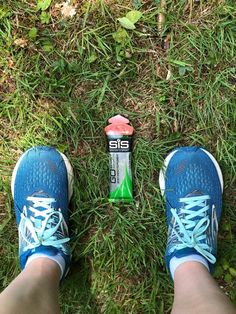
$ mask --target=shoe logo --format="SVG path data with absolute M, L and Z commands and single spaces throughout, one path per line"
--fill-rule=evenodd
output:
M 57 171 L 57 167 L 55 163 L 54 163 L 50 160 L 47 161 L 49 167 L 52 172 L 56 172 Z
M 176 169 L 175 173 L 176 175 L 180 175 L 185 169 L 188 163 L 188 162 L 189 161 L 185 160 L 181 162 Z
M 216 208 L 214 204 L 212 205 L 211 218 L 211 227 L 212 235 L 212 239 L 216 239 L 218 231 L 218 222 L 216 212 Z
M 211 210 L 211 220 L 210 225 L 207 232 L 207 241 L 206 241 L 210 248 L 211 247 L 214 251 L 214 247 L 216 246 L 216 241 L 215 241 L 217 237 L 218 231 L 218 222 L 216 212 L 216 208 L 214 204 L 213 203 Z

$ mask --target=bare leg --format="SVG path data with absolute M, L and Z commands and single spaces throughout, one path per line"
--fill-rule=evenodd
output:
M 0 294 L 0 310 L 1 314 L 56 314 L 60 313 L 58 298 L 58 289 L 61 272 L 59 267 L 55 261 L 42 257 L 34 260 L 27 265 L 23 272 L 19 274 L 15 280 Z
M 209 273 L 205 266 L 200 263 L 196 262 L 186 262 L 181 265 L 176 269 L 174 277 L 174 286 L 175 290 L 173 307 L 172 314 L 200 314 L 236 314 L 236 310 L 235 309 L 226 296 L 217 285 L 216 283 Z

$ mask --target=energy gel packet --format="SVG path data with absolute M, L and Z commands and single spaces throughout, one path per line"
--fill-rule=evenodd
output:
M 123 201 L 130 202 L 133 200 L 133 192 L 132 181 L 131 164 L 132 136 L 134 131 L 133 127 L 129 125 L 129 120 L 121 115 L 116 115 L 108 120 L 109 124 L 105 129 L 108 141 L 108 151 L 110 155 L 109 174 L 110 189 L 109 196 L 109 200 L 113 202 L 119 201 Z

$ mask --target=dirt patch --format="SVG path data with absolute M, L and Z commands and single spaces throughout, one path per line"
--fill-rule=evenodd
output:
M 3 141 L 8 139 L 9 140 L 13 140 L 17 137 L 18 133 L 12 127 L 12 123 L 7 119 L 3 117 L 0 117 L 0 138 L 2 141 L 3 144 Z
M 8 73 L 0 69 L 0 95 L 13 93 L 16 89 L 16 84 L 14 78 Z M 2 98 L 1 96 L 0 99 Z
M 135 119 L 136 133 L 137 137 L 140 137 L 146 139 L 152 139 L 156 132 L 156 116 L 160 109 L 158 105 L 155 101 L 151 99 L 147 96 L 147 99 L 143 98 L 143 99 L 139 98 L 139 101 L 136 102 L 135 100 L 131 98 L 127 98 L 126 101 L 126 106 L 130 108 L 131 107 L 132 107 L 132 111 L 138 114 L 139 114 Z M 145 116 L 142 115 L 145 110 Z M 147 94 L 148 96 L 148 92 L 147 90 Z M 139 117 L 140 114 L 140 118 Z
M 35 103 L 34 108 L 35 112 L 40 114 L 41 113 L 45 114 L 45 112 L 53 116 L 58 114 L 59 112 L 59 107 L 55 102 L 50 99 L 43 97 L 44 98 L 39 98 L 37 102 Z

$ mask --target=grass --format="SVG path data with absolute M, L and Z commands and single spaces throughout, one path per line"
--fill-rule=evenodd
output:
M 220 227 L 218 261 L 214 276 L 231 300 L 236 304 L 236 281 L 229 269 L 236 265 L 235 162 L 235 121 L 235 88 L 236 78 L 235 55 L 236 7 L 234 1 L 167 1 L 167 6 L 163 33 L 158 34 L 157 19 L 160 12 L 159 1 L 71 1 L 78 4 L 76 15 L 70 19 L 62 19 L 53 2 L 48 10 L 51 16 L 49 24 L 42 24 L 33 4 L 29 1 L 8 0 L 0 8 L 0 89 L 0 235 L 1 247 L 0 276 L 1 290 L 20 272 L 17 250 L 17 229 L 14 222 L 13 205 L 10 190 L 10 176 L 15 163 L 21 153 L 33 145 L 54 145 L 69 156 L 75 170 L 75 181 L 74 194 L 71 205 L 71 243 L 73 250 L 73 260 L 71 270 L 60 292 L 60 301 L 63 314 L 76 313 L 169 313 L 173 302 L 173 285 L 167 274 L 163 259 L 166 239 L 165 210 L 158 186 L 158 174 L 165 156 L 173 147 L 183 145 L 202 145 L 214 154 L 223 170 L 225 185 L 223 214 Z M 135 200 L 134 205 L 112 205 L 108 203 L 108 159 L 103 129 L 106 125 L 107 119 L 117 113 L 128 116 L 136 130 L 133 157 L 133 173 Z M 133 31 L 128 31 L 131 40 L 120 46 L 111 35 L 119 28 L 117 19 L 138 6 L 143 15 Z M 27 45 L 23 48 L 13 42 L 19 38 L 27 41 Z M 38 30 L 36 38 L 29 38 L 29 32 L 34 26 Z M 162 48 L 167 37 L 167 49 Z

